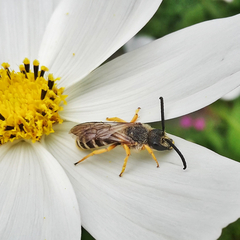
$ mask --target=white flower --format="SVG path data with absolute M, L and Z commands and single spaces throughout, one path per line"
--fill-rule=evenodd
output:
M 215 239 L 221 234 L 221 228 L 240 217 L 240 173 L 240 164 L 220 156 L 204 148 L 174 136 L 171 136 L 185 157 L 189 168 L 183 172 L 179 156 L 173 151 L 156 153 L 161 168 L 156 168 L 155 163 L 146 151 L 139 153 L 132 153 L 122 179 L 118 177 L 125 155 L 124 150 L 120 147 L 108 153 L 95 156 L 76 166 L 72 164 L 87 154 L 78 149 L 68 132 L 77 122 L 94 121 L 105 121 L 106 117 L 117 116 L 129 121 L 137 107 L 141 107 L 140 122 L 151 122 L 159 120 L 159 97 L 164 96 L 166 118 L 174 118 L 197 110 L 213 102 L 240 84 L 240 14 L 234 17 L 206 22 L 169 35 L 146 46 L 124 55 L 95 69 L 128 40 L 150 19 L 160 4 L 161 0 L 105 0 L 99 1 L 91 0 L 71 1 L 67 0 L 60 3 L 53 14 L 54 4 L 47 1 L 13 1 L 2 1 L 0 12 L 1 21 L 0 56 L 2 62 L 7 62 L 15 69 L 26 56 L 32 60 L 37 58 L 57 77 L 62 77 L 58 84 L 66 88 L 64 94 L 68 94 L 68 104 L 60 114 L 65 122 L 54 126 L 55 132 L 41 138 L 40 142 L 34 143 L 22 140 L 5 143 L 0 148 L 0 239 L 80 239 L 80 223 L 97 239 Z
M 125 52 L 129 52 L 134 50 L 147 44 L 153 41 L 154 39 L 153 37 L 145 35 L 139 35 L 135 36 L 128 41 L 123 47 Z
M 237 88 L 223 96 L 222 99 L 228 101 L 233 100 L 238 97 L 239 97 L 240 93 L 240 87 Z

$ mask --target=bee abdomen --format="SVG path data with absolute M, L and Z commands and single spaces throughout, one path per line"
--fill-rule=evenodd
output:
M 111 144 L 113 142 L 102 141 L 104 140 L 99 140 L 91 139 L 91 140 L 87 142 L 85 141 L 76 140 L 76 142 L 79 148 L 86 150 L 84 149 L 90 149 L 97 148 Z

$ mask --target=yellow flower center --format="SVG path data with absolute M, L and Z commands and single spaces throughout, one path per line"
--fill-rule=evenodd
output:
M 65 88 L 57 88 L 55 81 L 60 79 L 58 78 L 54 79 L 53 75 L 49 73 L 47 81 L 44 77 L 45 72 L 49 70 L 46 67 L 42 66 L 39 72 L 39 62 L 34 59 L 33 66 L 33 73 L 30 69 L 30 62 L 27 58 L 23 60 L 24 65 L 20 65 L 20 72 L 9 71 L 9 63 L 3 63 L 2 65 L 3 69 L 0 69 L 0 144 L 1 144 L 18 139 L 30 139 L 34 142 L 40 140 L 42 135 L 46 134 L 47 135 L 55 131 L 52 129 L 54 123 L 62 123 L 63 121 L 60 117 L 58 112 L 64 109 L 59 105 L 63 103 L 66 104 L 65 98 L 68 96 L 62 94 Z

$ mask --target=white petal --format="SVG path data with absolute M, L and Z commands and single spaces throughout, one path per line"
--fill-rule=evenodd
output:
M 135 36 L 128 41 L 123 47 L 125 51 L 125 52 L 129 52 L 134 50 L 147 44 L 153 41 L 154 39 L 153 37 L 144 35 L 138 35 L 136 36 Z
M 240 87 L 237 87 L 237 88 L 223 96 L 222 99 L 227 101 L 232 100 L 233 100 L 238 97 L 239 97 L 240 93 Z
M 159 120 L 159 97 L 163 96 L 165 100 L 165 110 L 167 119 L 177 117 L 197 110 L 215 101 L 233 89 L 240 85 L 240 15 L 232 17 L 205 22 L 182 30 L 162 38 L 132 52 L 126 54 L 102 66 L 94 71 L 80 83 L 76 84 L 65 91 L 68 96 L 68 104 L 62 114 L 65 119 L 77 122 L 103 120 L 107 117 L 117 116 L 128 121 L 132 116 L 136 107 L 142 107 L 140 118 L 142 122 L 151 122 Z
M 1 0 L 0 3 L 0 27 L 1 31 L 0 44 L 0 62 L 8 62 L 11 64 L 11 68 L 18 69 L 18 67 L 22 62 L 25 57 L 30 58 L 32 62 L 37 56 L 41 41 L 47 24 L 53 11 L 58 4 L 59 1 L 55 0 L 24 0 L 26 1 L 18 0 L 20 1 L 11 0 L 7 1 Z
M 57 77 L 61 77 L 61 86 L 67 86 L 79 80 L 85 76 L 104 61 L 142 28 L 152 16 L 161 2 L 161 0 L 110 0 L 112 1 L 104 0 L 99 1 L 91 0 L 68 0 L 62 2 L 51 20 L 42 43 L 40 51 L 40 57 L 44 63 Z
M 124 150 L 120 147 L 104 154 L 93 156 L 77 166 L 72 165 L 75 161 L 79 160 L 89 152 L 77 150 L 73 140 L 66 134 L 65 129 L 70 129 L 73 124 L 65 122 L 62 126 L 64 130 L 58 129 L 55 134 L 50 134 L 46 140 L 46 145 L 54 156 L 58 159 L 66 171 L 77 193 L 83 225 L 96 239 L 167 239 L 202 240 L 215 239 L 221 234 L 221 229 L 231 222 L 235 221 L 240 215 L 240 187 L 239 183 L 240 179 L 240 164 L 197 145 L 171 135 L 177 146 L 186 158 L 188 168 L 184 171 L 179 157 L 174 151 L 160 152 L 156 153 L 161 168 L 156 168 L 156 164 L 149 154 L 145 151 L 138 153 L 132 153 L 129 159 L 126 170 L 122 178 L 117 177 L 121 170 L 125 155 Z
M 0 203 L 0 239 L 21 239 L 26 240 L 39 239 L 50 239 L 54 240 L 65 239 L 74 239 L 79 240 L 81 235 L 80 216 L 75 194 L 69 181 L 64 171 L 50 153 L 38 143 L 32 145 L 25 142 L 19 142 L 14 145 L 12 143 L 1 146 L 0 179 L 0 190 L 1 194 Z

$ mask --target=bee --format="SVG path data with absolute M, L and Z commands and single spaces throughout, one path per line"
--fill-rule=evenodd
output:
M 103 153 L 108 152 L 120 145 L 124 148 L 126 155 L 122 169 L 121 173 L 119 174 L 120 178 L 124 172 L 126 168 L 127 162 L 130 155 L 130 149 L 142 150 L 146 149 L 155 161 L 159 168 L 159 164 L 153 152 L 154 150 L 161 151 L 174 149 L 177 152 L 181 159 L 183 164 L 183 169 L 187 169 L 187 165 L 184 157 L 177 147 L 175 145 L 173 140 L 167 136 L 165 131 L 164 108 L 164 102 L 162 97 L 160 97 L 161 117 L 162 129 L 153 129 L 150 125 L 137 122 L 138 117 L 139 107 L 135 112 L 134 116 L 130 122 L 127 122 L 117 117 L 109 118 L 105 119 L 112 122 L 90 122 L 79 124 L 75 126 L 68 132 L 76 136 L 76 143 L 79 148 L 83 150 L 90 149 L 96 149 L 90 153 L 80 160 L 74 164 L 76 165 L 82 162 L 88 158 L 94 155 Z M 96 148 L 107 146 L 106 148 L 98 149 Z

